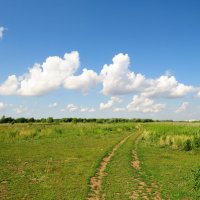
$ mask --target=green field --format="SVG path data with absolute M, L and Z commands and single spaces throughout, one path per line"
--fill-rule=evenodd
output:
M 199 176 L 198 170 L 200 163 L 200 124 L 166 123 L 143 123 L 139 124 L 130 122 L 128 123 L 74 123 L 52 124 L 27 124 L 1 125 L 0 128 L 0 199 L 67 199 L 71 200 L 94 199 L 106 199 L 110 200 L 115 199 L 121 200 L 130 199 L 198 199 L 200 183 L 198 177 Z

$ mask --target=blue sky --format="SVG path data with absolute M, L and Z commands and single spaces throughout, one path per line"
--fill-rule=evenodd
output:
M 0 20 L 0 115 L 18 117 L 22 116 L 29 117 L 33 116 L 38 118 L 51 116 L 56 117 L 124 117 L 132 118 L 139 117 L 144 118 L 185 120 L 194 119 L 200 119 L 200 84 L 199 80 L 200 68 L 200 28 L 199 24 L 200 18 L 200 0 L 173 0 L 164 1 L 160 0 L 120 1 L 97 1 L 87 0 L 83 1 L 23 0 L 0 0 L 1 7 Z M 85 72 L 81 71 L 86 68 Z

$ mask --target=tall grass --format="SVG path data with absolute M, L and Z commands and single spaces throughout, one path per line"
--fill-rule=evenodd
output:
M 146 129 L 143 134 L 143 138 L 146 142 L 151 144 L 152 145 L 157 145 L 161 147 L 169 147 L 173 149 L 186 150 L 184 151 L 196 150 L 200 149 L 200 125 L 198 124 L 193 125 L 193 124 L 177 124 L 171 123 L 161 124 L 157 124 L 153 123 L 155 124 L 150 124 L 144 125 Z

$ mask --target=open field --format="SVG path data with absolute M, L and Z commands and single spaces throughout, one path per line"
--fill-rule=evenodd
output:
M 162 194 L 163 198 L 178 199 L 196 199 L 200 198 L 200 178 L 198 181 L 198 188 L 195 192 L 194 185 L 195 185 L 194 178 L 194 172 L 191 170 L 197 170 L 200 165 L 200 124 L 185 124 L 181 123 L 177 124 L 172 123 L 170 124 L 151 124 L 145 125 L 144 136 L 143 140 L 139 143 L 139 156 L 141 160 L 142 167 L 149 176 L 153 176 L 156 181 L 161 184 L 162 190 Z
M 67 199 L 71 200 L 94 199 L 116 199 L 120 200 L 133 199 L 198 199 L 198 179 L 195 179 L 195 173 L 191 170 L 197 170 L 200 163 L 200 151 L 199 147 L 200 131 L 200 124 L 156 123 L 145 123 L 141 124 L 129 122 L 130 123 L 75 123 L 51 124 L 26 124 L 0 125 L 0 199 Z

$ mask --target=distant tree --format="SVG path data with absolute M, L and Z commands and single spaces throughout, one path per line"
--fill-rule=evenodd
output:
M 96 122 L 99 123 L 103 123 L 105 121 L 102 119 L 96 119 Z
M 77 123 L 78 121 L 78 119 L 77 118 L 73 118 L 72 121 L 72 123 Z
M 5 115 L 3 115 L 0 120 L 0 123 L 5 123 Z
M 54 121 L 53 117 L 48 117 L 46 120 L 47 123 L 53 123 Z
M 42 123 L 46 123 L 48 121 L 44 118 L 41 118 L 40 121 Z
M 35 121 L 36 120 L 32 117 L 33 118 L 29 118 L 28 121 L 30 123 L 34 123 Z
M 22 117 L 21 118 L 17 118 L 15 121 L 17 122 L 15 123 L 27 123 L 28 121 L 26 118 Z
M 4 114 L 0 120 L 0 123 L 11 123 L 16 120 L 14 120 L 14 119 L 10 117 L 5 117 Z

